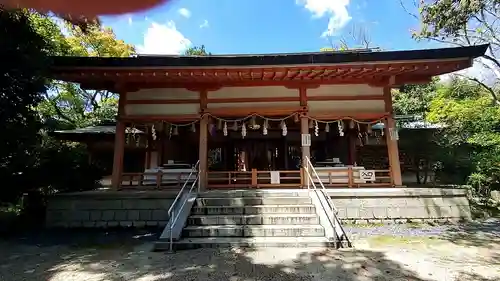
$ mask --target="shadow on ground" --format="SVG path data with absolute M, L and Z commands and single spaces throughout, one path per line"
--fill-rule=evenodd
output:
M 174 280 L 218 280 L 222 281 L 287 280 L 428 280 L 420 277 L 414 272 L 406 269 L 404 265 L 388 259 L 383 252 L 363 250 L 347 251 L 300 249 L 275 249 L 269 248 L 264 250 L 242 249 L 202 249 L 177 252 L 173 254 L 152 252 L 151 249 L 156 233 L 127 231 L 101 232 L 90 231 L 86 233 L 76 232 L 42 233 L 18 239 L 2 240 L 0 244 L 3 253 L 0 257 L 0 280 L 39 280 L 60 281 L 128 280 L 147 281 Z

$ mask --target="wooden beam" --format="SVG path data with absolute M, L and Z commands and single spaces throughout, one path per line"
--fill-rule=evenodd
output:
M 199 93 L 200 97 L 200 101 L 199 99 L 200 105 L 200 112 L 204 112 L 206 110 L 208 102 L 207 101 L 208 91 L 205 89 L 202 90 L 201 89 Z
M 126 121 L 132 122 L 137 121 L 149 122 L 154 121 L 181 122 L 187 122 L 199 119 L 201 115 L 197 114 L 188 114 L 184 115 L 127 115 L 120 118 L 121 120 Z
M 304 107 L 298 106 L 292 106 L 288 107 L 264 107 L 260 108 L 256 107 L 248 108 L 247 107 L 243 108 L 234 108 L 230 107 L 222 108 L 210 108 L 205 111 L 206 112 L 219 117 L 230 116 L 246 116 L 252 114 L 258 114 L 266 116 L 278 116 L 287 115 L 304 110 Z
M 381 119 L 388 116 L 389 112 L 359 112 L 355 111 L 335 112 L 327 111 L 329 112 L 310 112 L 309 115 L 316 119 L 328 121 L 333 120 L 341 119 L 349 117 L 354 119 L 367 120 L 374 120 Z
M 208 180 L 208 127 L 207 129 L 208 121 L 208 116 L 206 116 L 200 120 L 199 135 L 199 174 L 199 186 L 201 190 L 207 188 Z
M 306 87 L 303 87 L 299 88 L 299 93 L 300 105 L 303 106 L 307 106 L 308 100 L 307 92 L 307 88 Z

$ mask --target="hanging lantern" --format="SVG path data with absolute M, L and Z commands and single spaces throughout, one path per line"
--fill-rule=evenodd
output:
M 196 132 L 196 125 L 194 122 L 191 126 L 191 132 L 194 132 L 192 133 Z
M 309 129 L 312 129 L 314 126 L 313 120 L 310 120 L 309 123 Z
M 330 132 L 330 127 L 328 121 L 325 126 L 325 132 L 328 133 Z
M 178 128 L 177 126 L 173 126 L 173 131 L 172 135 L 176 136 L 179 135 Z
M 317 138 L 319 135 L 319 126 L 317 121 L 315 121 L 314 128 L 314 133 Z
M 228 135 L 228 131 L 227 122 L 224 122 L 223 131 L 224 136 L 227 136 Z
M 287 134 L 287 129 L 286 122 L 282 121 L 283 122 L 282 125 L 282 136 L 286 136 Z
M 354 121 L 351 119 L 349 123 L 349 127 L 350 129 L 354 129 L 355 125 Z
M 238 126 L 237 121 L 234 121 L 234 122 L 232 127 L 233 131 L 238 131 Z
M 266 120 L 268 119 L 264 120 L 263 129 L 263 135 L 267 135 L 268 133 L 268 120 Z
M 156 132 L 154 124 L 153 124 L 151 129 L 152 137 L 153 140 L 156 140 L 157 136 L 156 137 Z
M 338 121 L 337 122 L 339 134 L 339 136 L 342 136 L 340 137 L 344 136 L 343 126 L 343 122 L 340 120 Z
M 367 133 L 370 134 L 372 133 L 372 128 L 371 124 L 368 124 L 367 127 Z
M 247 130 L 246 129 L 245 123 L 242 124 L 242 128 L 241 132 L 242 138 L 245 138 L 247 134 Z
M 223 126 L 222 128 L 222 120 L 220 119 L 218 119 L 217 124 L 217 130 L 222 130 Z
M 300 121 L 299 118 L 299 114 L 298 113 L 294 115 L 294 122 L 297 123 Z

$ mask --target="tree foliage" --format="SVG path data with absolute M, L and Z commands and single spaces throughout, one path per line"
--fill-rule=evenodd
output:
M 422 28 L 413 34 L 414 38 L 419 40 L 424 39 L 432 40 L 454 46 L 470 46 L 482 44 L 491 44 L 488 52 L 478 61 L 487 72 L 481 73 L 481 77 L 465 77 L 478 84 L 485 89 L 495 103 L 500 104 L 500 94 L 497 87 L 493 86 L 500 80 L 500 64 L 498 57 L 500 50 L 500 1 L 496 0 L 436 0 L 434 1 L 422 1 L 419 8 L 420 14 L 418 17 L 421 20 Z
M 40 122 L 34 109 L 41 100 L 40 95 L 46 91 L 45 78 L 47 61 L 46 56 L 46 40 L 36 32 L 29 23 L 29 19 L 25 11 L 10 12 L 0 8 L 0 39 L 0 51 L 5 58 L 0 65 L 0 120 L 2 120 L 2 132 L 0 136 L 0 177 L 5 184 L 12 185 L 18 184 L 18 179 L 34 161 L 33 154 L 34 149 L 37 144 L 37 134 L 40 128 Z M 9 198 L 16 195 L 10 193 L 11 189 L 2 189 L 2 197 Z
M 54 128 L 71 128 L 87 126 L 98 123 L 103 120 L 114 120 L 117 113 L 117 98 L 116 94 L 106 90 L 94 90 L 82 89 L 78 84 L 54 81 L 50 85 L 50 90 L 45 94 L 45 98 L 38 108 L 43 120 Z M 51 38 L 49 53 L 53 55 L 86 56 L 111 57 L 128 57 L 135 54 L 135 48 L 131 45 L 117 39 L 112 30 L 101 26 L 97 23 L 90 23 L 84 32 L 79 27 L 67 23 L 62 29 L 54 20 L 48 16 L 32 13 L 31 17 L 34 27 L 46 38 Z
M 207 52 L 204 45 L 200 45 L 202 46 L 197 46 L 188 48 L 184 53 L 184 55 L 193 56 L 208 56 L 212 54 L 208 52 Z

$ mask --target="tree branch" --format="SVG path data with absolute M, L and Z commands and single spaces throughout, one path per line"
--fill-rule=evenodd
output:
M 401 6 L 407 14 L 413 17 L 418 20 L 420 20 L 418 16 L 412 13 L 410 13 L 404 4 L 402 0 L 399 1 Z M 415 1 L 414 4 L 415 5 L 416 5 Z
M 475 82 L 479 85 L 483 87 L 485 90 L 489 92 L 493 100 L 493 101 L 496 105 L 500 105 L 500 101 L 497 96 L 493 89 L 478 79 L 473 77 L 469 77 L 464 75 L 458 74 L 456 74 L 456 75 L 467 79 Z
M 63 113 L 55 101 L 51 98 L 47 92 L 44 93 L 44 94 L 47 100 L 53 107 L 59 117 L 67 121 L 73 125 L 74 125 L 77 123 L 73 120 L 72 120 L 67 116 Z M 59 90 L 57 90 L 57 91 L 59 95 Z

